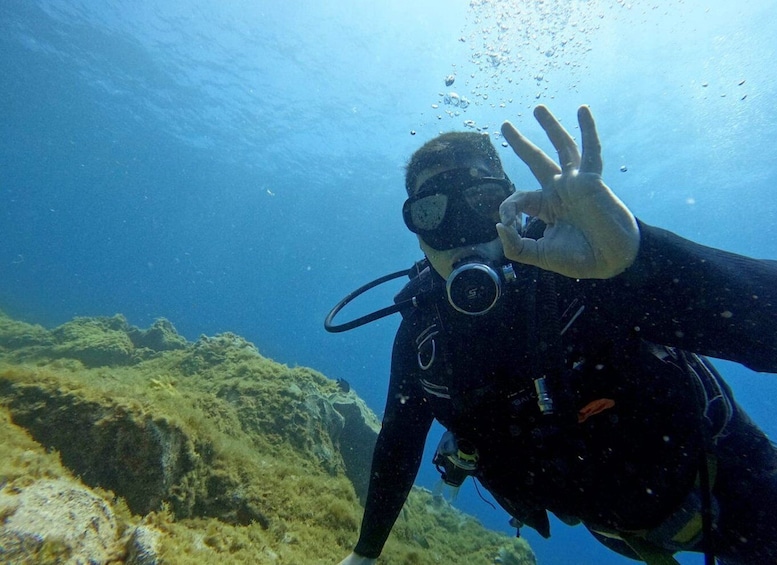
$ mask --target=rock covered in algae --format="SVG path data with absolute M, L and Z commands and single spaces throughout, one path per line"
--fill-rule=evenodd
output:
M 3 526 L 0 530 L 0 551 L 5 563 L 22 562 L 34 554 L 38 560 L 53 558 L 76 562 L 75 555 L 83 562 L 102 563 L 114 558 L 118 536 L 118 526 L 113 512 L 106 501 L 82 486 L 64 479 L 41 479 L 21 490 L 7 485 L 0 492 L 0 515 L 4 516 Z
M 152 526 L 131 524 L 126 507 L 110 493 L 100 489 L 88 488 L 63 467 L 56 454 L 48 452 L 32 439 L 26 431 L 10 422 L 7 412 L 0 410 L 0 485 L 0 563 L 24 565 L 78 565 L 86 563 L 125 563 L 129 565 L 157 565 L 158 561 L 141 560 L 139 551 L 131 552 L 128 540 L 138 539 L 146 549 L 145 555 L 156 555 L 152 540 L 162 534 Z
M 0 350 L 16 360 L 33 359 L 74 359 L 89 367 L 133 364 L 159 352 L 185 348 L 188 342 L 178 334 L 171 322 L 163 318 L 156 320 L 150 328 L 140 329 L 130 325 L 122 315 L 92 318 L 78 317 L 50 331 L 38 325 L 27 324 L 11 319 L 0 313 Z
M 139 565 L 231 563 L 317 564 L 338 563 L 356 540 L 378 420 L 357 395 L 310 368 L 286 366 L 263 357 L 255 346 L 239 336 L 228 333 L 187 342 L 164 320 L 145 330 L 131 327 L 123 317 L 78 319 L 51 330 L 0 317 L 0 473 L 0 483 L 9 496 L 0 508 L 0 519 L 15 514 L 22 505 L 10 503 L 48 481 L 68 481 L 72 500 L 91 501 L 89 517 L 114 523 L 114 528 L 100 526 L 103 553 L 84 548 L 66 537 L 53 538 L 31 528 L 29 534 L 43 541 L 34 563 L 87 562 Z M 483 529 L 476 521 L 421 490 L 414 489 L 381 558 L 380 564 L 455 562 L 493 563 L 516 555 L 517 564 L 533 563 L 532 553 L 523 542 Z M 7 562 L 7 546 L 0 543 L 0 562 Z M 60 497 L 62 510 L 75 508 L 66 497 Z M 8 526 L 6 519 L 0 535 L 17 535 Z M 65 525 L 68 519 L 57 516 L 48 521 Z

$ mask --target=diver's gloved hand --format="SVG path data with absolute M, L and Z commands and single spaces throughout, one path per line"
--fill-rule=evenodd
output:
M 639 248 L 640 233 L 634 216 L 601 179 L 602 168 L 601 147 L 592 114 L 587 106 L 579 107 L 578 118 L 582 135 L 582 157 L 574 140 L 545 106 L 538 106 L 533 113 L 559 154 L 560 166 L 530 141 L 521 135 L 511 123 L 505 122 L 502 127 L 502 134 L 518 156 L 525 162 L 541 185 L 541 191 L 517 191 L 505 200 L 500 207 L 500 221 L 497 228 L 507 258 L 517 262 L 529 264 L 570 277 L 605 279 L 620 274 L 634 262 Z M 543 237 L 536 241 L 521 237 L 515 227 L 521 213 L 540 218 L 547 224 Z
M 339 563 L 339 565 L 373 565 L 376 563 L 376 559 L 364 557 L 360 556 L 355 553 L 352 553 Z

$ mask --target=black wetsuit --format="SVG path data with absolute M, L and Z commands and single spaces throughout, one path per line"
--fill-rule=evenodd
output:
M 402 293 L 405 297 L 425 291 L 433 298 L 405 313 L 394 343 L 391 376 L 383 424 L 375 450 L 370 485 L 357 553 L 377 558 L 414 481 L 431 421 L 435 418 L 459 438 L 474 442 L 480 455 L 476 477 L 517 519 L 549 536 L 546 509 L 568 522 L 581 521 L 592 530 L 607 532 L 656 529 L 683 504 L 697 482 L 705 444 L 716 453 L 714 471 L 715 551 L 722 563 L 775 563 L 777 554 L 777 451 L 735 403 L 727 420 L 722 399 L 708 409 L 708 426 L 702 423 L 701 383 L 688 372 L 688 352 L 732 360 L 758 371 L 777 372 L 777 262 L 755 260 L 694 244 L 666 231 L 641 224 L 641 245 L 637 260 L 626 272 L 612 279 L 578 281 L 516 264 L 517 277 L 492 311 L 480 317 L 456 313 L 444 299 L 442 279 L 432 271 L 414 278 Z M 533 379 L 547 374 L 555 403 L 555 415 L 540 414 Z M 615 549 L 629 554 L 627 546 L 595 534 Z

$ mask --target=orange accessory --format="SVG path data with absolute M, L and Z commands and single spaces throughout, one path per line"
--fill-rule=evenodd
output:
M 600 413 L 615 406 L 615 401 L 608 398 L 602 398 L 590 402 L 578 411 L 578 423 L 582 423 L 588 419 L 589 417 Z

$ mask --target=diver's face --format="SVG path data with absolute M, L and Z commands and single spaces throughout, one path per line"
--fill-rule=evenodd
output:
M 430 262 L 433 268 L 444 278 L 448 278 L 456 264 L 467 258 L 475 256 L 492 261 L 503 260 L 504 254 L 501 240 L 497 237 L 487 242 L 444 249 L 437 249 L 418 235 L 420 247 Z M 414 194 L 417 194 L 426 181 L 443 173 L 461 168 L 461 165 L 456 167 L 437 167 L 425 170 L 418 175 L 414 188 Z M 490 169 L 484 163 L 474 162 L 467 164 L 475 171 L 487 171 Z M 498 202 L 492 219 L 494 226 L 498 221 Z
M 418 238 L 421 249 L 425 254 L 432 266 L 442 277 L 447 279 L 453 271 L 454 265 L 467 258 L 472 257 L 479 257 L 491 261 L 499 261 L 503 259 L 504 253 L 501 241 L 498 237 L 490 242 L 467 246 L 446 250 L 437 250 L 431 247 L 419 236 Z

